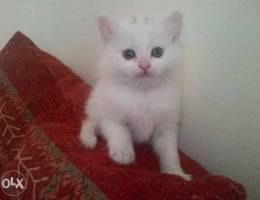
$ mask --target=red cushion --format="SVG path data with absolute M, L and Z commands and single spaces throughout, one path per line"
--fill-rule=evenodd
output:
M 96 150 L 87 151 L 78 139 L 81 121 L 84 117 L 83 112 L 84 101 L 90 94 L 91 88 L 87 85 L 67 67 L 55 58 L 39 49 L 36 45 L 21 33 L 17 32 L 0 53 L 0 120 L 0 135 L 2 132 L 0 151 L 0 174 L 8 170 L 15 169 L 20 165 L 17 155 L 22 152 L 27 159 L 25 168 L 21 171 L 26 174 L 31 169 L 37 180 L 43 180 L 35 185 L 35 180 L 29 176 L 29 184 L 25 192 L 19 196 L 24 200 L 32 197 L 50 199 L 73 199 L 97 198 L 124 199 L 147 199 L 151 200 L 166 199 L 247 199 L 243 186 L 225 177 L 210 174 L 196 162 L 181 152 L 181 163 L 185 171 L 193 175 L 194 179 L 190 181 L 185 181 L 177 176 L 160 173 L 157 159 L 148 146 L 136 146 L 137 159 L 135 163 L 129 166 L 122 166 L 118 165 L 108 158 L 106 146 L 104 141 L 99 141 Z M 2 119 L 2 114 L 5 118 L 10 114 L 11 118 L 6 119 L 12 126 L 19 127 L 19 130 L 13 130 L 18 137 L 11 138 L 13 133 L 2 134 L 8 125 Z M 3 193 L 0 193 L 0 200 L 7 196 Z

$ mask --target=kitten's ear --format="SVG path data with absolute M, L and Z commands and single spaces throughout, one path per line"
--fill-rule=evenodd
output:
M 164 22 L 164 25 L 166 29 L 167 33 L 168 34 L 169 34 L 172 39 L 173 40 L 180 35 L 182 27 L 182 14 L 180 12 L 176 11 L 177 12 L 172 13 L 169 17 L 168 16 Z
M 107 43 L 114 37 L 114 33 L 115 35 L 113 28 L 114 30 L 114 24 L 113 20 L 109 17 L 104 15 L 100 15 L 99 18 L 99 27 L 101 34 L 102 40 L 103 38 L 104 43 Z

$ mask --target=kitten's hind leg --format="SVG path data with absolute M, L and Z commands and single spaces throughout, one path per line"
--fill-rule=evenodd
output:
M 97 136 L 95 134 L 95 126 L 90 120 L 86 120 L 84 121 L 83 121 L 80 134 L 79 137 L 81 141 L 88 149 L 92 149 L 96 146 L 97 142 Z
M 178 175 L 182 177 L 186 180 L 191 180 L 191 176 L 183 172 L 182 168 L 181 168 L 179 159 L 177 142 L 178 138 L 177 127 L 175 126 L 172 126 L 168 127 L 161 127 L 159 131 L 153 137 L 153 141 L 152 139 L 154 149 L 158 156 L 159 156 L 161 171 L 166 173 Z

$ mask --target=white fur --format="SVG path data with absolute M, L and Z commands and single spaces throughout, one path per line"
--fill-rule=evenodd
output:
M 190 176 L 184 173 L 180 167 L 177 143 L 178 137 L 179 101 L 178 88 L 174 76 L 178 67 L 178 63 L 180 56 L 180 49 L 177 41 L 181 26 L 181 15 L 178 13 L 174 13 L 163 22 L 154 22 L 147 18 L 136 18 L 128 22 L 119 22 L 107 17 L 100 17 L 100 27 L 101 33 L 105 46 L 100 62 L 100 77 L 86 106 L 86 111 L 88 114 L 88 120 L 84 121 L 80 135 L 80 139 L 87 147 L 92 148 L 96 145 L 95 129 L 99 129 L 96 132 L 106 139 L 108 145 L 110 157 L 115 161 L 121 164 L 128 164 L 134 161 L 135 157 L 133 146 L 133 142 L 143 143 L 150 141 L 159 157 L 161 169 L 163 172 L 175 174 L 179 175 L 186 179 L 190 179 Z M 151 65 L 149 77 L 139 77 L 142 72 L 138 66 L 138 61 L 142 58 L 148 59 Z M 164 55 L 160 58 L 152 58 L 150 55 L 152 48 L 159 46 L 164 49 Z M 129 48 L 133 49 L 136 53 L 137 57 L 131 60 L 124 59 L 122 55 L 122 51 Z

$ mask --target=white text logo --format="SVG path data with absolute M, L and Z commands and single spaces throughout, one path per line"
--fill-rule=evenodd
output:
M 3 174 L 1 178 L 1 188 L 5 194 L 6 194 L 9 196 L 17 196 L 21 194 L 26 188 L 27 183 L 25 177 L 21 172 L 14 170 L 10 171 L 9 171 Z

